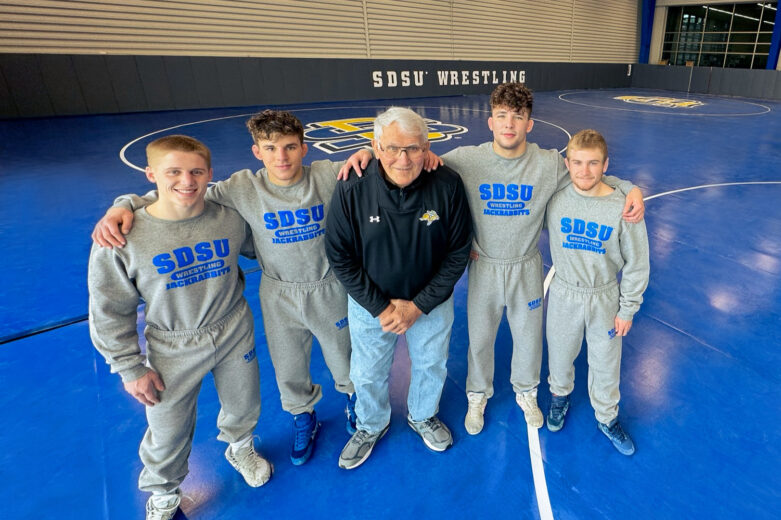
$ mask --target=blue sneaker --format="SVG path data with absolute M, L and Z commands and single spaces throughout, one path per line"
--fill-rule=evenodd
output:
M 562 429 L 564 425 L 564 421 L 569 407 L 569 396 L 562 396 L 552 395 L 551 403 L 547 419 L 547 429 L 552 432 L 556 432 Z
M 598 427 L 610 440 L 614 446 L 621 454 L 629 456 L 635 452 L 635 447 L 631 438 L 623 429 L 617 418 L 615 418 L 608 424 L 598 422 Z
M 317 420 L 315 411 L 294 415 L 293 430 L 294 439 L 291 454 L 291 460 L 294 465 L 302 465 L 309 459 L 313 451 L 320 424 Z
M 347 400 L 347 404 L 345 409 L 346 419 L 346 429 L 348 434 L 352 435 L 356 433 L 357 429 L 356 423 L 357 417 L 355 410 L 356 398 L 356 394 L 354 393 L 350 395 L 346 393 Z

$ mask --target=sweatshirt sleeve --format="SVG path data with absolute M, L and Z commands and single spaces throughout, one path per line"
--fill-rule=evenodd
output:
M 449 219 L 448 242 L 448 251 L 437 272 L 430 281 L 412 300 L 423 313 L 427 314 L 440 304 L 449 298 L 455 285 L 461 277 L 468 262 L 472 240 L 472 220 L 464 187 L 460 177 L 456 177 L 455 188 L 450 200 L 451 213 Z
M 110 366 L 112 373 L 119 373 L 124 383 L 136 380 L 149 371 L 145 364 L 145 357 L 140 351 L 136 326 L 137 312 L 140 296 L 128 274 L 120 253 L 114 250 L 93 245 L 88 268 L 89 304 L 89 325 L 90 335 L 94 345 Z
M 571 184 L 571 180 L 569 172 L 564 161 L 564 157 L 560 153 L 556 153 L 557 157 L 556 168 L 556 173 L 557 183 L 556 192 L 560 191 L 565 188 Z
M 334 191 L 326 222 L 325 245 L 326 256 L 336 276 L 345 287 L 350 296 L 361 306 L 376 317 L 389 305 L 390 301 L 370 278 L 364 269 L 359 257 L 359 246 L 357 242 L 358 232 L 352 228 L 352 216 L 347 201 L 349 185 L 340 182 Z
M 631 190 L 636 186 L 629 181 L 621 179 L 611 175 L 605 175 L 603 178 L 603 182 L 612 188 L 613 188 L 624 194 L 624 196 L 628 195 Z
M 114 200 L 113 207 L 117 207 L 127 209 L 131 211 L 135 211 L 156 202 L 158 198 L 157 190 L 151 190 L 143 196 L 139 196 L 135 194 L 129 194 L 121 195 Z
M 620 287 L 619 308 L 618 317 L 628 321 L 633 319 L 634 314 L 638 311 L 643 300 L 643 294 L 648 284 L 650 272 L 649 251 L 647 232 L 645 222 L 633 223 L 628 223 L 622 220 L 621 224 L 620 247 L 624 262 Z

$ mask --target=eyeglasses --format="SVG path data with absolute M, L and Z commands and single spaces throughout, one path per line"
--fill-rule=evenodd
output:
M 401 156 L 402 152 L 406 152 L 408 158 L 413 160 L 421 157 L 425 152 L 425 148 L 417 145 L 413 145 L 404 147 L 392 146 L 393 145 L 384 147 L 378 142 L 378 146 L 381 151 L 387 153 L 392 156 L 397 157 Z

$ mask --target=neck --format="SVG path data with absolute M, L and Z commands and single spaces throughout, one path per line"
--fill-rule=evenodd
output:
M 289 186 L 294 184 L 298 182 L 302 178 L 303 172 L 303 165 L 296 173 L 292 178 L 288 179 L 280 179 L 272 174 L 268 169 L 268 178 L 271 183 L 278 186 Z
M 588 197 L 599 197 L 608 195 L 614 191 L 611 187 L 601 181 L 589 190 L 580 190 L 573 182 L 573 187 L 578 194 Z
M 492 141 L 492 146 L 495 153 L 501 157 L 510 159 L 515 158 L 522 156 L 525 152 L 527 147 L 527 142 L 524 140 L 520 145 L 515 148 L 511 149 L 507 149 L 502 147 L 498 145 L 496 141 Z
M 148 213 L 154 217 L 164 220 L 176 221 L 189 219 L 200 215 L 205 210 L 205 202 L 201 201 L 192 206 L 184 207 L 161 203 L 159 199 L 158 201 L 146 207 Z

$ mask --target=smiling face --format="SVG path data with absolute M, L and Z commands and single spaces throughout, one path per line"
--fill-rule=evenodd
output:
M 414 181 L 421 174 L 429 144 L 427 140 L 420 134 L 402 129 L 397 121 L 383 128 L 380 138 L 372 140 L 372 145 L 377 156 L 389 181 L 400 187 L 406 187 Z
M 516 110 L 508 106 L 499 105 L 492 108 L 492 114 L 488 121 L 488 125 L 493 133 L 493 150 L 502 157 L 510 158 L 517 157 L 523 154 L 526 149 L 526 137 L 533 127 L 533 120 L 531 120 L 529 111 L 525 109 Z
M 586 148 L 578 149 L 568 150 L 565 162 L 569 170 L 572 182 L 577 191 L 585 195 L 597 194 L 602 184 L 602 178 L 608 167 L 608 159 L 600 148 Z
M 153 215 L 163 218 L 177 220 L 199 215 L 204 209 L 204 199 L 207 187 L 212 178 L 212 170 L 204 156 L 196 152 L 174 151 L 169 151 L 150 156 L 150 164 L 145 171 L 148 179 L 157 185 L 159 200 L 150 209 Z
M 273 184 L 284 186 L 292 185 L 300 180 L 303 174 L 302 161 L 308 150 L 307 145 L 302 143 L 298 135 L 292 134 L 275 134 L 267 138 L 258 139 L 252 150 L 255 157 L 263 162 L 268 173 L 269 179 Z

